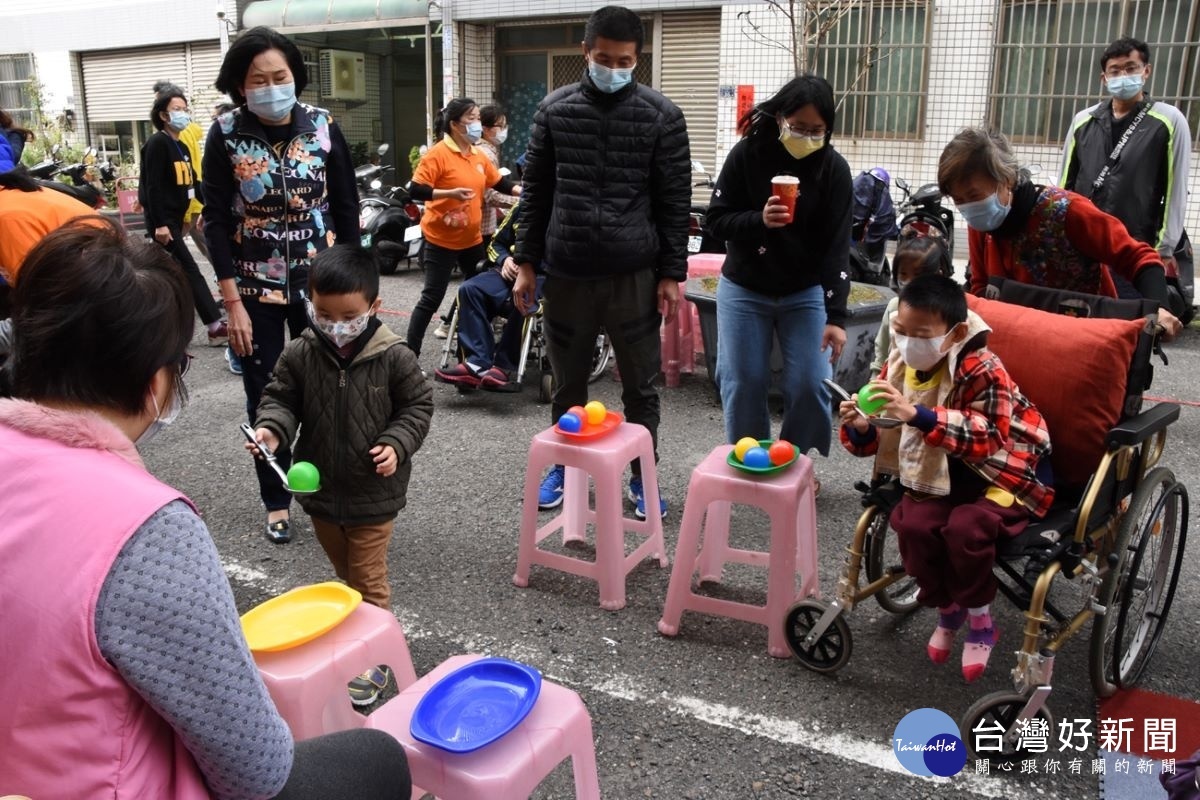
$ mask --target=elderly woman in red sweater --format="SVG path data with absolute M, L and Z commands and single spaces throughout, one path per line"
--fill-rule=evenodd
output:
M 1097 208 L 1088 198 L 1062 188 L 1032 184 L 1028 173 L 1020 168 L 1006 138 L 1001 133 L 981 128 L 965 128 L 945 148 L 939 160 L 938 181 L 942 192 L 952 198 L 969 227 L 970 292 L 982 296 L 990 277 L 1006 277 L 1026 283 L 1098 295 L 1118 296 L 1110 269 L 1130 281 L 1142 296 L 1160 303 L 1159 320 L 1169 341 L 1183 328 L 1179 320 L 1167 310 L 1167 288 L 1163 263 L 1153 247 L 1131 238 L 1122 222 Z

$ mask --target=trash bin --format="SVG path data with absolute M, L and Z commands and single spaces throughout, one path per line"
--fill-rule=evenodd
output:
M 875 340 L 884 311 L 894 293 L 888 287 L 852 282 L 847 305 L 848 317 L 846 325 L 847 343 L 834 370 L 834 380 L 852 393 L 869 379 Z M 685 298 L 696 306 L 699 315 L 705 362 L 710 379 L 715 383 L 717 346 L 716 290 L 718 278 L 714 277 L 691 278 L 686 282 Z M 770 360 L 771 374 L 771 394 L 779 394 L 782 375 L 782 360 L 777 339 L 773 346 Z

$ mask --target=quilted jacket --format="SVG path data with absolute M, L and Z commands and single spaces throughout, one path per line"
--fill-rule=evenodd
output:
M 550 274 L 573 279 L 594 279 L 652 269 L 659 278 L 686 279 L 687 271 L 686 245 L 691 197 L 691 171 L 689 143 L 684 117 L 679 108 L 662 94 L 635 82 L 611 95 L 600 91 L 586 74 L 581 82 L 564 87 L 545 97 L 535 116 L 522 177 L 521 214 L 515 260 L 541 266 Z
M 291 445 L 294 459 L 312 462 L 321 474 L 321 492 L 296 497 L 309 515 L 341 524 L 369 524 L 393 518 L 405 506 L 412 456 L 420 447 L 430 427 L 433 410 L 432 392 L 411 350 L 386 325 L 379 325 L 361 352 L 343 369 L 330 346 L 309 328 L 285 347 L 257 409 L 257 425 L 274 431 L 284 445 Z M 399 462 L 395 474 L 386 478 L 377 474 L 369 450 L 380 444 L 394 447 Z

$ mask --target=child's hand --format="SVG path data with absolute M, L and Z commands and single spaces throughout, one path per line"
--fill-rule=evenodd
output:
M 860 433 L 866 433 L 870 426 L 868 420 L 857 409 L 856 401 L 852 400 L 846 400 L 839 403 L 839 410 L 840 420 L 843 425 L 852 429 Z
M 391 445 L 377 445 L 369 451 L 376 465 L 376 473 L 384 477 L 389 477 L 395 473 L 398 463 L 397 453 Z
M 902 393 L 894 386 L 886 380 L 874 380 L 870 383 L 872 399 L 886 398 L 888 403 L 880 410 L 880 414 L 898 419 L 906 423 L 911 421 L 916 415 L 916 407 L 905 399 Z
M 254 431 L 256 441 L 265 445 L 273 453 L 277 452 L 280 446 L 280 442 L 276 434 L 269 429 L 265 428 L 259 428 Z M 243 446 L 258 458 L 263 458 L 262 454 L 259 448 L 248 442 Z

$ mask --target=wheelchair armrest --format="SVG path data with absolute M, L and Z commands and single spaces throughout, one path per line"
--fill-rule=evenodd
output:
M 1159 403 L 1145 411 L 1123 422 L 1109 431 L 1106 441 L 1108 449 L 1138 445 L 1176 421 L 1180 415 L 1180 405 L 1173 403 Z

